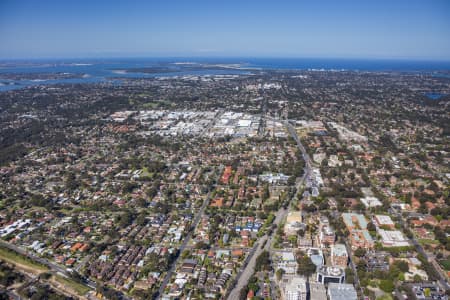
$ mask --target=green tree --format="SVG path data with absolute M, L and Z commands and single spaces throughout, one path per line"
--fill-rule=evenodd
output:
M 262 198 L 263 200 L 264 201 L 268 199 L 269 199 L 270 195 L 269 186 L 268 184 L 265 184 L 263 188 Z
M 365 256 L 366 252 L 366 250 L 362 248 L 359 248 L 355 250 L 354 255 L 360 258 Z
M 271 266 L 270 265 L 270 255 L 268 251 L 264 250 L 257 258 L 256 260 L 255 271 L 270 271 Z
M 311 258 L 304 253 L 300 251 L 297 254 L 297 261 L 298 265 L 297 272 L 300 275 L 306 276 L 307 277 L 311 276 L 316 270 L 316 265 L 312 262 Z
M 394 282 L 390 280 L 380 280 L 379 286 L 381 290 L 383 290 L 385 292 L 390 293 L 394 290 L 395 286 L 394 287 Z
M 409 271 L 409 267 L 407 262 L 405 261 L 399 261 L 401 260 L 394 262 L 394 264 L 400 271 L 404 273 Z
M 276 272 L 276 277 L 278 281 L 280 281 L 285 272 L 285 270 L 280 268 L 280 270 L 279 268 Z

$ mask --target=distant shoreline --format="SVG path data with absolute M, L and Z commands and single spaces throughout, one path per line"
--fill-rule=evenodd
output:
M 201 69 L 235 69 L 244 70 L 279 69 L 284 70 L 288 69 L 293 70 L 337 70 L 360 71 L 395 71 L 414 72 L 427 71 L 431 72 L 436 71 L 444 72 L 447 71 L 450 75 L 450 61 L 407 59 L 365 59 L 357 58 L 353 59 L 347 58 L 278 58 L 222 57 L 150 57 L 146 58 L 83 58 L 69 59 L 0 59 L 0 72 L 4 72 L 16 68 L 24 68 L 36 70 L 43 68 L 71 68 L 76 70 L 88 69 L 103 66 L 111 70 L 121 70 L 130 71 L 140 70 L 147 74 L 158 73 L 174 72 L 173 69 L 181 68 L 185 70 L 190 68 Z
M 422 74 L 446 80 L 450 78 L 450 62 L 422 61 L 413 62 L 409 61 L 344 59 L 266 59 L 260 58 L 256 59 L 210 58 L 175 58 L 171 59 L 149 58 L 145 59 L 113 59 L 55 60 L 51 61 L 47 60 L 36 61 L 6 62 L 0 63 L 0 77 L 2 81 L 0 92 L 35 85 L 89 83 L 95 83 L 106 82 L 122 78 L 142 78 L 182 76 L 190 75 L 201 76 L 205 75 L 236 74 L 241 75 L 258 74 L 274 72 L 278 73 L 329 72 L 386 73 Z M 38 79 L 47 81 L 30 81 Z

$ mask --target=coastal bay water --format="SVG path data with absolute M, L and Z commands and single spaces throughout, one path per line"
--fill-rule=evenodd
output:
M 143 78 L 181 76 L 190 75 L 212 75 L 245 74 L 262 70 L 326 70 L 375 71 L 422 72 L 433 73 L 433 76 L 448 76 L 450 69 L 450 62 L 427 61 L 391 60 L 336 59 L 290 58 L 123 58 L 109 59 L 82 59 L 11 61 L 0 62 L 0 91 L 4 91 L 39 85 L 90 83 L 99 83 L 106 82 L 120 84 L 120 78 Z M 44 79 L 39 78 L 36 74 L 55 74 L 72 75 Z M 155 68 L 156 72 L 149 72 L 139 71 L 145 68 Z
M 433 100 L 438 100 L 443 97 L 447 95 L 440 93 L 425 93 L 424 95 L 430 99 Z

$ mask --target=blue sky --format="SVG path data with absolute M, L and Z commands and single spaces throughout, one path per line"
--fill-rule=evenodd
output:
M 393 58 L 450 60 L 450 0 L 378 0 L 374 1 L 356 0 L 323 0 L 297 1 L 232 0 L 220 1 L 208 0 L 112 1 L 78 0 L 74 1 L 0 0 L 0 58 L 97 57 L 152 56 L 265 57 Z

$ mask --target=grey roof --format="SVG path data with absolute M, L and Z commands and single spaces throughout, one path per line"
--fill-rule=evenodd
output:
M 355 289 L 353 285 L 351 284 L 347 284 L 329 283 L 328 288 L 328 292 L 330 299 L 331 300 L 357 300 L 357 294 Z

